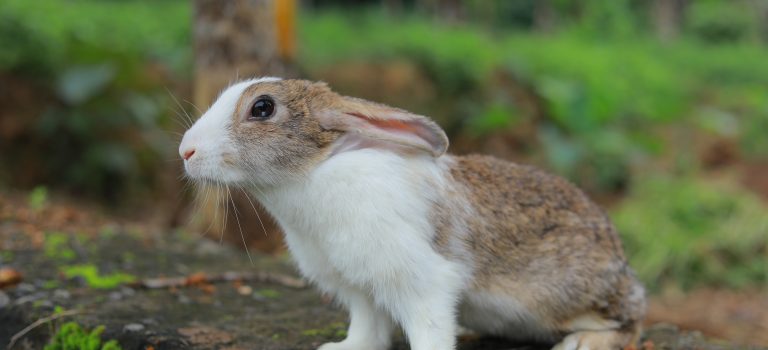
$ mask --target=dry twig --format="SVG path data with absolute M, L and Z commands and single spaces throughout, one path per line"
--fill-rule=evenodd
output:
M 71 316 L 84 313 L 83 311 L 77 310 L 66 310 L 66 311 L 55 313 L 51 315 L 37 320 L 17 333 L 12 336 L 7 346 L 9 350 L 14 346 L 17 341 L 36 328 L 51 321 L 64 317 Z
M 197 273 L 184 277 L 165 277 L 144 279 L 131 284 L 132 287 L 151 289 L 173 288 L 184 287 L 224 282 L 249 281 L 260 283 L 273 283 L 292 288 L 305 288 L 306 284 L 304 281 L 287 275 L 265 272 L 246 273 L 234 272 L 224 272 L 226 273 L 215 275 L 208 275 L 204 273 Z

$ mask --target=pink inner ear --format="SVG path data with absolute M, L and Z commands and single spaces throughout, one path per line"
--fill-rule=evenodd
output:
M 378 135 L 381 141 L 391 141 L 406 146 L 416 147 L 430 152 L 435 156 L 439 156 L 445 151 L 445 147 L 444 143 L 438 134 L 427 125 L 418 120 L 398 119 L 392 115 L 391 118 L 383 119 L 373 118 L 358 112 L 345 112 L 345 114 L 356 118 L 361 121 L 364 125 L 357 125 L 369 131 L 371 135 Z M 381 142 L 376 142 L 377 145 L 381 146 Z M 392 114 L 397 114 L 397 111 L 392 111 Z
M 411 133 L 418 135 L 420 134 L 418 128 L 412 124 L 399 120 L 393 119 L 387 120 L 373 119 L 359 113 L 351 112 L 347 112 L 348 115 L 363 119 L 368 123 L 379 128 L 386 129 L 393 129 L 399 131 Z

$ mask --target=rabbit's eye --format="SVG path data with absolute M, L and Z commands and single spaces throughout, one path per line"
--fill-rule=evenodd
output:
M 275 104 L 273 100 L 268 96 L 260 96 L 254 103 L 251 109 L 250 114 L 247 120 L 257 121 L 261 121 L 269 119 L 274 113 L 275 109 Z

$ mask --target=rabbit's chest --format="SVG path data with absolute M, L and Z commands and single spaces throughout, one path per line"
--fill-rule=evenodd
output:
M 271 194 L 263 199 L 264 204 L 278 221 L 286 234 L 286 241 L 302 272 L 312 280 L 341 279 L 350 284 L 365 285 L 376 279 L 398 279 L 394 272 L 399 265 L 418 263 L 432 250 L 431 243 L 434 232 L 434 225 L 429 221 L 435 190 L 425 178 L 431 164 L 384 154 L 374 151 L 361 150 L 338 155 L 313 172 L 307 181 Z

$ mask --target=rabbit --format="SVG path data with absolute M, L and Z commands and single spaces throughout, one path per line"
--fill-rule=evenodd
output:
M 345 340 L 320 346 L 320 350 L 386 350 L 392 345 L 392 334 L 399 325 L 413 350 L 455 350 L 459 329 L 469 329 L 477 333 L 554 344 L 554 349 L 619 349 L 636 343 L 645 311 L 645 290 L 627 263 L 617 232 L 605 213 L 579 190 L 564 179 L 530 167 L 479 155 L 457 156 L 446 154 L 449 142 L 445 132 L 431 119 L 392 107 L 334 93 L 326 83 L 268 77 L 248 80 L 229 86 L 184 135 L 179 148 L 187 175 L 196 181 L 237 186 L 249 192 L 270 212 L 284 231 L 286 244 L 302 275 L 349 310 L 350 323 Z

